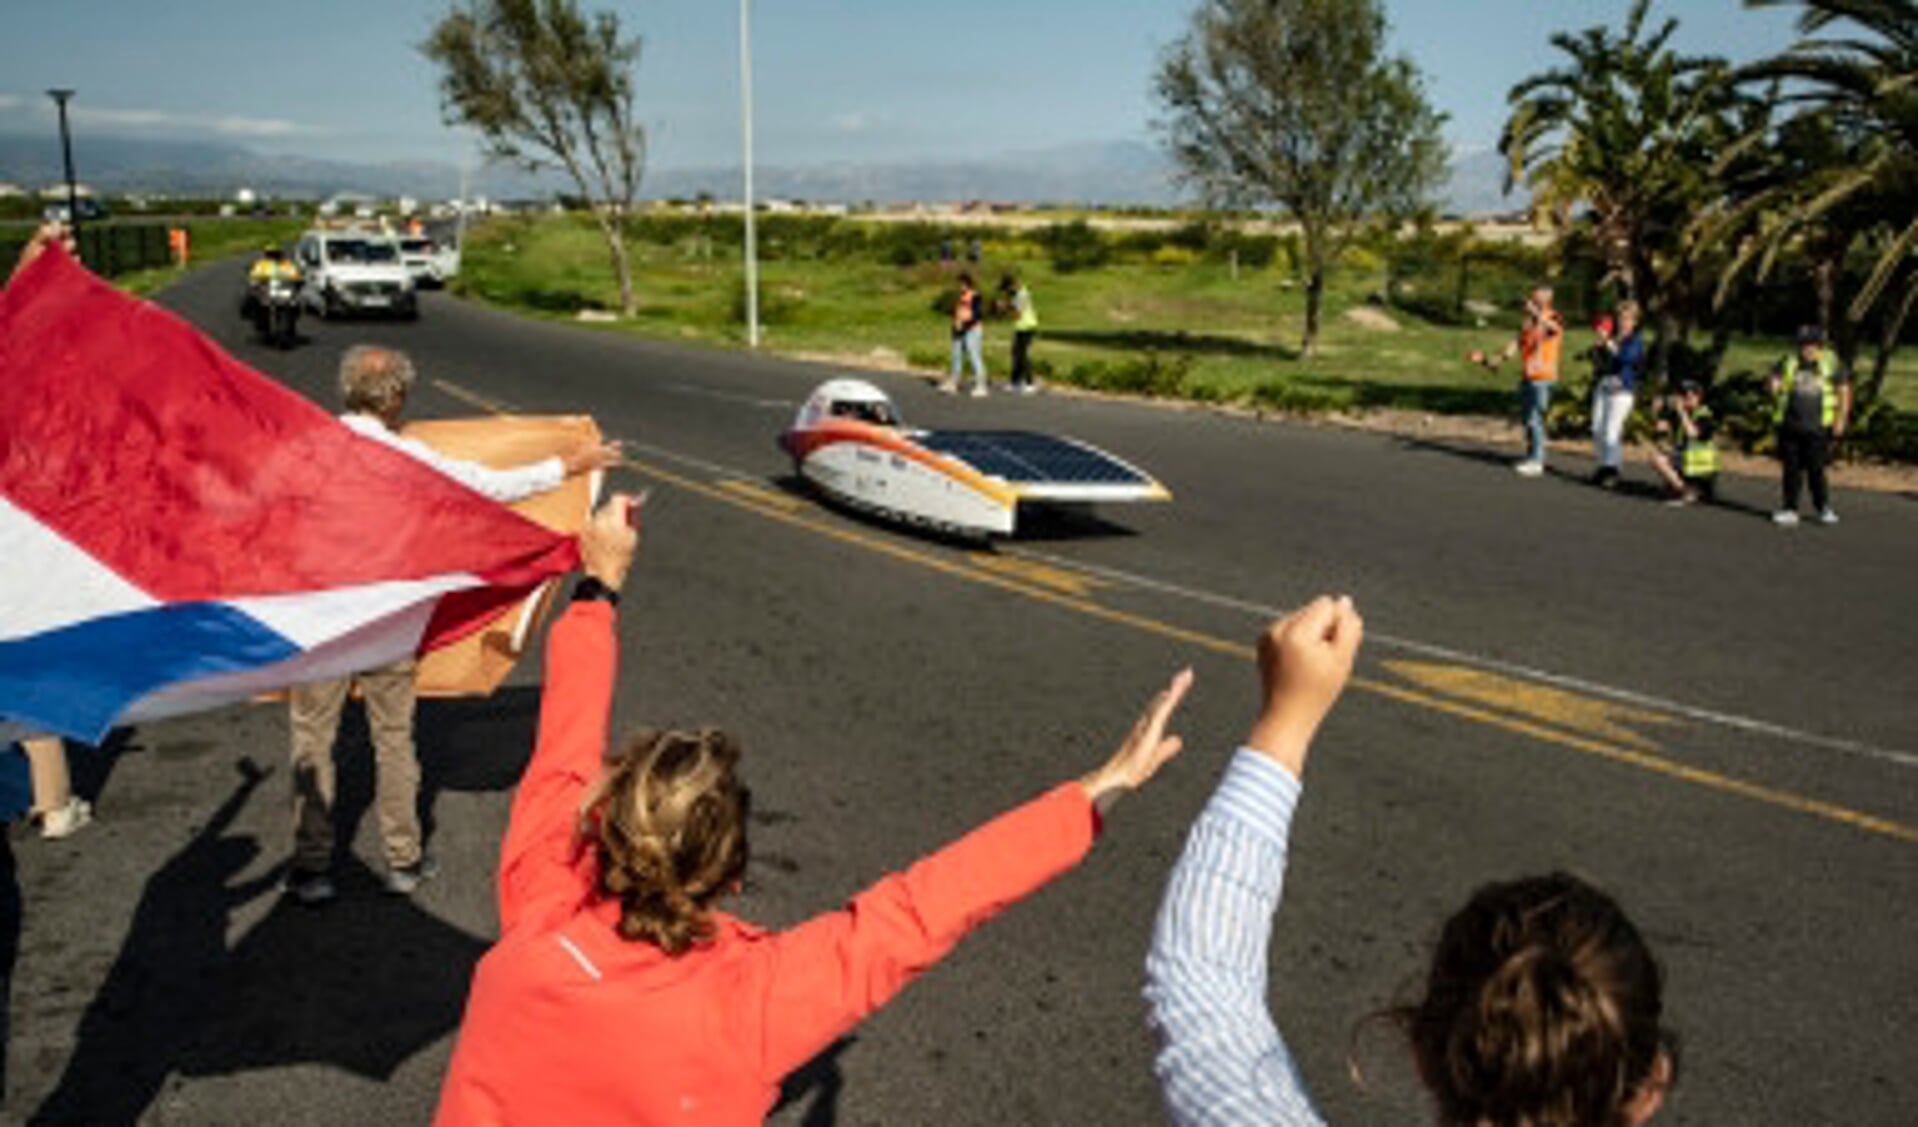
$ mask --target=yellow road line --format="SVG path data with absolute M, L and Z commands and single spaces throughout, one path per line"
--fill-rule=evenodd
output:
M 760 504 L 767 505 L 791 512 L 806 508 L 805 502 L 788 494 L 781 493 L 756 483 L 737 479 L 725 479 L 716 483 L 718 487 Z
M 628 456 L 624 464 L 646 476 L 779 522 L 941 573 L 1234 658 L 1255 660 L 1254 647 L 1097 603 L 959 563 L 894 540 L 819 521 L 797 510 L 774 507 L 753 493 L 702 481 Z M 1655 754 L 1548 727 L 1542 723 L 1443 698 L 1368 677 L 1354 677 L 1350 684 L 1353 689 L 1502 729 L 1691 784 L 1902 841 L 1918 843 L 1918 827 L 1686 764 Z M 486 404 L 480 396 L 441 380 L 433 381 L 447 393 L 495 413 L 511 413 L 502 406 Z

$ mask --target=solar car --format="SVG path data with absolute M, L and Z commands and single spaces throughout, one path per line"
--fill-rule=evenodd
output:
M 1015 532 L 1021 506 L 1035 503 L 1068 504 L 1161 501 L 1171 498 L 1164 486 L 1140 469 L 1107 452 L 1075 439 L 1012 430 L 928 431 L 908 428 L 894 403 L 881 389 L 861 379 L 834 379 L 815 389 L 780 440 L 799 476 L 833 500 L 889 520 L 979 539 Z

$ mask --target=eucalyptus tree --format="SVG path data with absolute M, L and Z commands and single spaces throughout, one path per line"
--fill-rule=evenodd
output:
M 635 76 L 642 46 L 638 37 L 624 37 L 615 11 L 582 12 L 576 0 L 475 0 L 454 6 L 440 19 L 419 51 L 439 67 L 442 114 L 447 123 L 475 128 L 491 155 L 533 170 L 556 168 L 565 172 L 590 210 L 605 241 L 619 288 L 622 314 L 631 316 L 638 306 L 623 232 L 644 172 L 647 136 L 635 110 Z
M 1165 116 L 1157 124 L 1181 179 L 1215 207 L 1278 207 L 1299 227 L 1306 310 L 1301 350 L 1309 357 L 1317 348 L 1327 271 L 1369 220 L 1414 214 L 1443 180 L 1448 158 L 1440 132 L 1445 118 L 1430 106 L 1419 69 L 1406 57 L 1387 55 L 1387 25 L 1378 0 L 1201 0 L 1183 36 L 1168 48 L 1156 78 L 1155 91 Z

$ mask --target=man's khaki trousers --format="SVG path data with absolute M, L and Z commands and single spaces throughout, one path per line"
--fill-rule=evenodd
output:
M 387 865 L 394 868 L 414 865 L 421 858 L 421 833 L 418 810 L 419 770 L 413 736 L 416 659 L 411 659 L 343 679 L 295 686 L 290 693 L 291 760 L 295 843 L 293 865 L 305 872 L 323 872 L 332 868 L 335 834 L 336 771 L 334 753 L 340 718 L 352 686 L 357 683 L 361 691 L 376 760 L 376 804 Z

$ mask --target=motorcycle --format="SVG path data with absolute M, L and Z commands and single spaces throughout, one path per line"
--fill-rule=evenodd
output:
M 301 285 L 299 281 L 283 278 L 274 278 L 254 284 L 251 288 L 247 304 L 258 335 L 264 342 L 281 349 L 291 348 L 298 341 L 297 324 L 300 313 L 299 292 Z

